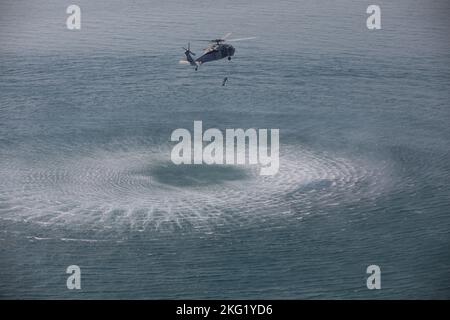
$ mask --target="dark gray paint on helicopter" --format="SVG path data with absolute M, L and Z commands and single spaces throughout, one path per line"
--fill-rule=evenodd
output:
M 188 43 L 188 48 L 182 48 L 185 50 L 186 60 L 190 65 L 195 67 L 195 70 L 197 70 L 199 65 L 204 63 L 221 59 L 226 58 L 231 61 L 231 57 L 235 54 L 235 48 L 231 45 L 223 43 L 226 41 L 237 41 L 253 39 L 255 37 L 236 39 L 225 40 L 232 33 L 229 33 L 221 39 L 205 40 L 199 40 L 202 41 L 207 41 L 211 43 L 205 50 L 203 55 L 196 59 L 192 57 L 196 55 L 190 49 L 190 43 Z

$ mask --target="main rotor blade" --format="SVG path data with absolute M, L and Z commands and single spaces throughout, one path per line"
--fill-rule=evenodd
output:
M 232 33 L 230 33 L 232 32 L 228 33 L 224 36 L 220 39 L 226 40 L 229 36 L 231 36 Z
M 255 39 L 258 37 L 246 37 L 248 38 L 244 38 L 230 39 L 226 41 L 228 42 L 242 41 L 247 40 Z

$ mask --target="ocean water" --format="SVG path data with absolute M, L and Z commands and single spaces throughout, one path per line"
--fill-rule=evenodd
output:
M 76 0 L 82 11 L 81 31 L 68 31 L 65 26 L 67 4 L 54 0 L 36 1 L 8 0 L 0 2 L 0 298 L 120 298 L 153 299 L 164 298 L 409 299 L 450 298 L 450 90 L 449 2 L 442 0 L 377 1 L 382 11 L 382 30 L 369 31 L 366 27 L 368 1 L 181 1 L 177 0 L 137 1 Z M 170 133 L 177 128 L 193 129 L 194 120 L 202 120 L 204 128 L 280 128 L 280 170 L 276 176 L 260 176 L 254 166 L 174 166 L 170 161 Z M 254 40 L 235 43 L 236 57 L 203 65 L 196 71 L 178 63 L 189 40 L 193 51 L 200 54 L 204 45 L 194 39 L 219 37 L 230 32 L 237 38 L 256 36 Z M 74 264 L 82 268 L 82 290 L 67 290 L 65 268 Z M 382 290 L 366 289 L 366 267 L 373 264 L 380 265 Z

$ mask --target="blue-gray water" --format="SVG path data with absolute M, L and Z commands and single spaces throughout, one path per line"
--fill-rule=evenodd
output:
M 367 1 L 113 1 L 72 1 L 82 8 L 82 30 L 69 32 L 65 26 L 67 4 L 60 1 L 9 1 L 0 2 L 0 298 L 450 298 L 450 108 L 450 60 L 448 35 L 450 4 L 446 1 L 377 1 L 382 11 L 382 30 L 369 31 L 365 26 Z M 177 128 L 192 128 L 194 120 L 202 120 L 205 128 L 280 128 L 280 172 L 274 177 L 259 177 L 252 167 L 177 167 L 170 164 L 170 133 Z M 236 55 L 231 62 L 224 60 L 201 66 L 198 72 L 177 62 L 184 56 L 181 47 L 191 40 L 191 49 L 199 54 L 204 46 L 193 39 L 218 37 L 231 31 L 234 37 L 259 37 L 249 42 L 235 42 Z M 82 271 L 82 291 L 66 289 L 66 266 L 79 265 Z M 366 267 L 373 264 L 381 266 L 382 290 L 366 289 Z M 226 86 L 221 85 L 225 75 L 229 79 Z

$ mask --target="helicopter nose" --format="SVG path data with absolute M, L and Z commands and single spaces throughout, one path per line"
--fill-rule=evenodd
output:
M 229 55 L 232 56 L 233 56 L 235 52 L 235 48 L 233 47 L 231 47 L 229 51 Z

